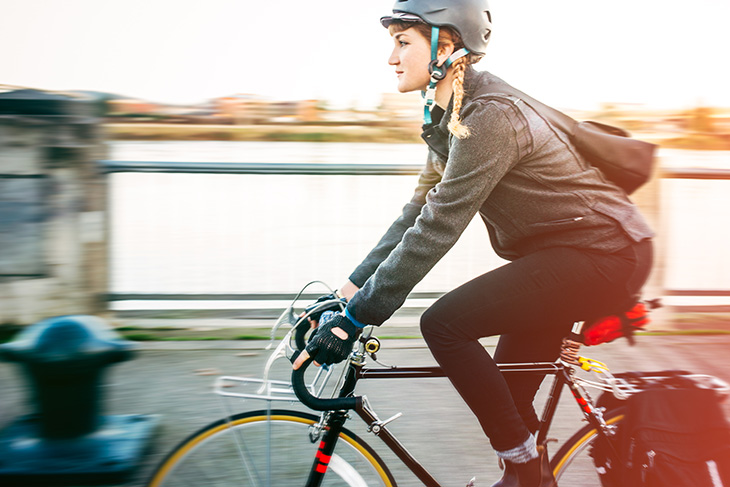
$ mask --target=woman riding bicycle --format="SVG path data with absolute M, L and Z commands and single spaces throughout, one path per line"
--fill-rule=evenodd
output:
M 478 212 L 485 223 L 495 252 L 510 262 L 460 286 L 439 299 L 421 317 L 421 331 L 433 355 L 479 421 L 496 452 L 507 466 L 497 486 L 546 487 L 555 485 L 544 448 L 536 446 L 534 435 L 540 425 L 532 404 L 542 378 L 502 376 L 495 363 L 553 361 L 558 358 L 561 342 L 574 321 L 595 318 L 630 307 L 648 276 L 652 260 L 651 229 L 624 192 L 579 156 L 565 134 L 554 128 L 518 97 L 487 95 L 501 80 L 488 72 L 471 67 L 483 57 L 492 29 L 487 0 L 396 0 L 392 15 L 380 19 L 393 38 L 394 48 L 388 61 L 396 70 L 399 92 L 425 91 L 423 139 L 429 147 L 427 161 L 414 194 L 399 217 L 336 294 L 348 301 L 345 312 L 322 317 L 316 333 L 294 365 L 296 369 L 310 356 L 318 363 L 335 363 L 347 357 L 363 325 L 382 325 L 404 302 L 409 293 L 452 246 Z M 501 335 L 493 359 L 477 340 L 494 334 Z

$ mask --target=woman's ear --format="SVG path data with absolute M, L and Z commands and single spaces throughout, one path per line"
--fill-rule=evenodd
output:
M 437 53 L 438 61 L 438 65 L 441 66 L 455 51 L 453 43 L 450 42 L 445 44 L 440 45 Z

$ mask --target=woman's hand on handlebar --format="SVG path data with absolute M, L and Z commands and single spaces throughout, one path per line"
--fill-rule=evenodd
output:
M 300 316 L 307 314 L 309 322 L 312 328 L 318 327 L 320 316 L 327 311 L 341 311 L 343 307 L 341 303 L 347 303 L 359 289 L 358 287 L 349 280 L 347 280 L 340 289 L 320 297 L 312 304 L 308 306 Z M 323 304 L 330 300 L 332 303 L 328 305 Z
M 293 369 L 297 370 L 308 358 L 312 357 L 316 365 L 338 363 L 345 359 L 352 351 L 353 345 L 362 330 L 354 324 L 343 314 L 327 311 L 322 314 L 319 321 L 319 325 L 311 337 L 305 349 L 299 355 L 293 363 Z
M 307 315 L 307 318 L 312 328 L 318 326 L 322 314 L 331 311 L 340 311 L 346 300 L 337 295 L 335 292 L 320 297 L 312 304 L 307 307 L 302 315 Z M 324 304 L 327 302 L 331 302 L 331 304 Z

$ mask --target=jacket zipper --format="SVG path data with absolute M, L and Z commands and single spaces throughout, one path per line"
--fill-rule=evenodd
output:
M 545 223 L 551 224 L 564 223 L 577 222 L 582 220 L 584 219 L 583 215 L 578 217 L 568 218 L 550 221 Z

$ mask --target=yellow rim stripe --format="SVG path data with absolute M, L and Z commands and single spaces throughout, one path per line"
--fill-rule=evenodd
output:
M 570 450 L 562 457 L 560 461 L 556 466 L 553 471 L 555 477 L 561 470 L 566 462 L 578 448 L 582 446 L 589 438 L 596 434 L 597 430 L 594 428 L 588 432 L 576 442 L 575 442 Z M 625 415 L 619 415 L 615 417 L 608 420 L 606 424 L 613 424 L 623 419 Z
M 274 415 L 270 416 L 262 415 L 242 418 L 230 423 L 224 423 L 216 427 L 204 431 L 199 435 L 184 444 L 172 457 L 170 457 L 160 469 L 150 483 L 150 487 L 158 487 L 160 481 L 166 477 L 168 473 L 178 462 L 183 457 L 192 449 L 208 438 L 221 431 L 231 427 L 254 422 L 271 420 L 276 421 L 285 421 L 296 422 L 309 425 L 314 424 L 315 421 L 297 416 L 281 415 Z M 362 445 L 344 433 L 340 433 L 340 437 L 366 457 L 375 468 L 387 487 L 392 487 L 390 480 L 385 472 L 369 451 L 365 449 Z

